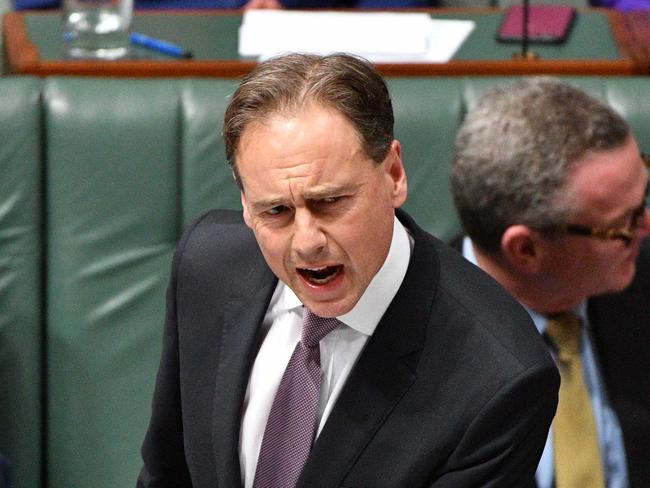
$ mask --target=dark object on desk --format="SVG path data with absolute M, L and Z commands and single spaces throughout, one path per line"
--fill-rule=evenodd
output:
M 534 5 L 529 7 L 528 16 L 527 42 L 534 43 L 548 43 L 555 44 L 564 42 L 568 35 L 574 22 L 576 13 L 573 7 L 558 5 Z M 509 42 L 516 43 L 524 41 L 524 21 L 525 13 L 523 5 L 513 5 L 507 9 L 504 15 L 497 34 L 497 41 L 502 42 Z

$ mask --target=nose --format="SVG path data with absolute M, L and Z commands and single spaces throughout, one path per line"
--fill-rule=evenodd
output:
M 294 218 L 294 231 L 292 241 L 293 250 L 301 260 L 308 261 L 312 261 L 320 257 L 325 249 L 327 240 L 326 236 L 321 226 L 319 219 L 312 215 L 308 209 L 297 209 Z

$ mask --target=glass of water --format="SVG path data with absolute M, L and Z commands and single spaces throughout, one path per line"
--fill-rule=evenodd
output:
M 118 59 L 124 57 L 128 54 L 130 28 L 133 12 L 133 0 L 63 0 L 63 11 L 64 35 L 67 56 L 73 58 Z

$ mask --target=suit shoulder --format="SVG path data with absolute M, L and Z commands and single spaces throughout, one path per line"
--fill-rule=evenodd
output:
M 233 270 L 242 271 L 252 266 L 257 266 L 263 263 L 263 259 L 253 233 L 244 223 L 241 212 L 229 210 L 210 210 L 197 218 L 186 229 L 178 245 L 175 259 L 177 267 L 191 273 L 200 274 L 212 273 L 219 276 L 228 271 Z
M 436 247 L 440 262 L 440 295 L 452 312 L 452 316 L 465 328 L 469 328 L 480 335 L 486 348 L 490 347 L 494 349 L 492 353 L 501 353 L 501 359 L 509 357 L 525 368 L 538 363 L 546 363 L 550 367 L 554 367 L 552 359 L 528 312 L 495 280 L 485 272 L 464 258 L 459 252 L 438 240 Z
M 252 232 L 245 224 L 241 212 L 232 210 L 209 210 L 190 223 L 184 232 L 179 244 L 179 248 L 191 247 L 198 246 L 199 250 L 204 248 L 201 244 L 206 244 L 209 240 L 213 245 L 207 247 L 208 248 L 222 253 L 227 250 L 229 245 L 237 246 L 255 244 L 255 240 Z
M 242 212 L 237 210 L 219 209 L 211 209 L 196 217 L 187 227 L 186 231 L 191 230 L 200 225 L 232 225 L 236 226 L 240 225 L 245 226 Z
M 496 280 L 467 260 L 456 250 L 420 228 L 406 213 L 400 212 L 399 218 L 410 230 L 415 239 L 415 246 L 412 259 L 421 271 L 430 274 L 425 278 L 434 282 L 434 298 L 431 319 L 434 324 L 433 341 L 436 336 L 453 337 L 465 334 L 466 342 L 453 340 L 455 344 L 465 345 L 466 350 L 460 348 L 456 351 L 459 355 L 468 357 L 483 355 L 512 363 L 507 369 L 512 373 L 540 362 L 546 366 L 553 367 L 553 361 L 541 337 L 527 312 Z

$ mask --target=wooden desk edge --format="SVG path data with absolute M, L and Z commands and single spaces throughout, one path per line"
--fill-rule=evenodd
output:
M 632 60 L 638 67 L 642 75 L 650 72 L 650 52 L 642 39 L 638 38 L 633 25 L 630 25 L 630 18 L 622 12 L 599 8 L 597 10 L 603 11 L 608 18 L 611 30 L 619 50 L 621 57 Z
M 77 76 L 140 77 L 241 77 L 250 71 L 257 63 L 253 60 L 172 60 L 168 61 L 152 60 L 87 61 L 77 60 L 40 60 L 38 48 L 29 40 L 21 12 L 8 12 L 3 18 L 3 30 L 6 59 L 10 73 L 40 76 L 62 75 Z M 547 74 L 556 75 L 597 75 L 604 76 L 627 75 L 641 75 L 650 73 L 650 61 L 645 50 L 640 49 L 626 25 L 623 13 L 598 8 L 607 15 L 622 58 L 617 60 L 453 60 L 447 63 L 412 63 L 378 64 L 377 68 L 385 76 L 431 76 L 520 75 Z M 456 9 L 441 9 L 447 13 Z M 495 9 L 475 9 L 489 12 Z

